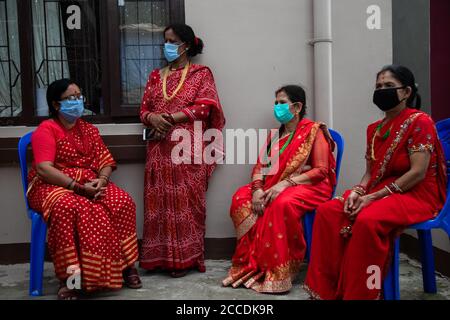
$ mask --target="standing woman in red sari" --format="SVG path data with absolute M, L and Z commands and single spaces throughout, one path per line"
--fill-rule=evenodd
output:
M 391 65 L 385 67 L 378 73 L 373 101 L 385 114 L 384 118 L 368 126 L 367 133 L 366 171 L 359 185 L 347 191 L 343 195 L 318 207 L 313 229 L 313 234 L 311 258 L 305 282 L 305 287 L 314 299 L 381 299 L 381 288 L 369 286 L 368 281 L 373 266 L 378 267 L 382 277 L 386 275 L 390 261 L 390 254 L 393 242 L 407 226 L 435 217 L 445 202 L 446 188 L 446 170 L 443 152 L 433 121 L 426 113 L 420 111 L 420 99 L 412 72 L 403 66 Z
M 96 127 L 80 119 L 84 109 L 84 98 L 78 85 L 66 78 L 51 83 L 47 91 L 47 100 L 52 118 L 41 123 L 33 134 L 31 140 L 34 159 L 28 178 L 29 182 L 27 196 L 31 208 L 41 213 L 49 228 L 48 237 L 48 247 L 54 264 L 56 275 L 61 284 L 58 293 L 58 299 L 77 299 L 79 291 L 67 289 L 66 280 L 73 273 L 80 273 L 82 289 L 88 292 L 109 289 L 120 289 L 124 280 L 127 286 L 136 289 L 142 286 L 136 269 L 134 265 L 138 258 L 136 227 L 136 207 L 131 197 L 109 180 L 116 167 L 116 163 L 104 143 Z
M 205 66 L 191 63 L 191 58 L 203 52 L 203 41 L 196 37 L 191 27 L 183 24 L 176 24 L 167 27 L 164 31 L 165 44 L 164 53 L 169 63 L 167 67 L 155 70 L 150 74 L 142 102 L 140 116 L 142 123 L 154 132 L 151 140 L 147 145 L 147 156 L 145 169 L 144 200 L 144 228 L 140 259 L 140 267 L 151 270 L 159 268 L 170 272 L 172 277 L 183 277 L 189 269 L 197 268 L 200 272 L 205 272 L 204 257 L 204 244 L 206 209 L 206 194 L 209 178 L 215 168 L 215 164 L 189 164 L 189 161 L 179 164 L 174 163 L 172 159 L 172 151 L 178 142 L 172 141 L 171 134 L 174 129 L 183 129 L 189 132 L 192 144 L 191 155 L 182 155 L 190 160 L 190 163 L 198 163 L 191 159 L 203 152 L 204 143 L 194 146 L 194 126 L 201 125 L 202 131 L 196 134 L 203 135 L 204 131 L 211 128 L 221 131 L 224 126 L 225 121 L 211 70 Z
M 232 200 L 230 214 L 237 232 L 238 243 L 232 261 L 232 265 L 227 278 L 222 281 L 224 286 L 231 285 L 235 288 L 241 285 L 262 293 L 280 293 L 289 291 L 292 286 L 292 280 L 298 272 L 305 255 L 306 245 L 303 234 L 302 215 L 316 208 L 318 204 L 327 201 L 331 196 L 335 181 L 335 160 L 333 155 L 334 143 L 325 125 L 304 118 L 306 110 L 306 98 L 303 88 L 290 84 L 277 90 L 274 111 L 275 118 L 281 123 L 281 127 L 274 136 L 270 136 L 253 170 L 251 183 L 238 189 Z M 262 159 L 269 159 L 274 163 L 272 167 Z

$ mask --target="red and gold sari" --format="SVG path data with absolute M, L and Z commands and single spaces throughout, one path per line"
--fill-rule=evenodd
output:
M 367 133 L 367 150 L 366 159 L 370 161 L 371 177 L 368 187 L 368 194 L 382 189 L 410 170 L 410 154 L 416 152 L 431 152 L 431 160 L 424 180 L 403 194 L 395 193 L 374 202 L 360 212 L 354 222 L 350 221 L 344 211 L 344 202 L 352 190 L 346 191 L 343 195 L 318 207 L 314 223 L 311 258 L 304 287 L 313 297 L 323 299 L 381 299 L 381 288 L 369 288 L 367 284 L 369 267 L 376 266 L 380 268 L 382 277 L 386 274 L 390 260 L 391 245 L 408 225 L 422 222 L 435 216 L 445 203 L 446 182 L 445 163 L 442 148 L 432 119 L 426 114 L 417 110 L 407 108 L 383 127 L 377 135 L 377 129 L 382 120 L 368 126 Z M 351 226 L 351 236 L 343 237 L 340 233 L 343 227 Z
M 258 292 L 273 293 L 285 292 L 291 290 L 293 278 L 298 272 L 306 251 L 306 245 L 303 234 L 302 215 L 316 208 L 318 204 L 324 202 L 330 198 L 335 184 L 335 162 L 332 152 L 334 144 L 325 126 L 303 118 L 299 123 L 291 141 L 278 158 L 278 170 L 272 175 L 266 175 L 264 179 L 264 191 L 268 189 L 285 179 L 302 173 L 304 166 L 312 166 L 311 172 L 316 170 L 313 149 L 318 148 L 323 151 L 320 157 L 325 158 L 326 167 L 322 168 L 323 176 L 317 180 L 311 179 L 312 183 L 295 186 L 287 188 L 272 202 L 265 209 L 263 215 L 258 217 L 252 210 L 252 192 L 251 184 L 241 187 L 233 197 L 230 212 L 237 234 L 238 243 L 232 261 L 232 265 L 227 278 L 223 281 L 223 285 L 237 287 L 242 284 Z M 253 176 L 260 175 L 262 166 L 261 156 L 253 171 Z M 284 146 L 290 137 L 286 137 L 279 140 L 279 146 Z M 276 147 L 272 152 L 279 152 Z M 263 152 L 268 149 L 266 145 Z
M 56 276 L 62 281 L 68 278 L 68 269 L 75 267 L 81 269 L 81 282 L 83 290 L 90 291 L 102 289 L 118 289 L 122 287 L 123 278 L 122 273 L 123 269 L 134 264 L 138 257 L 138 252 L 136 230 L 136 209 L 132 198 L 124 191 L 120 189 L 112 182 L 108 183 L 104 196 L 96 200 L 92 200 L 76 194 L 71 190 L 44 182 L 33 167 L 29 174 L 28 200 L 31 208 L 42 213 L 44 219 L 48 225 L 48 247 L 54 264 Z M 56 141 L 56 153 L 54 166 L 68 176 L 82 184 L 97 178 L 100 170 L 109 166 L 115 168 L 116 164 L 100 136 L 97 128 L 79 118 L 74 128 L 69 131 L 62 137 Z M 41 124 L 34 134 L 40 130 L 45 130 L 55 124 L 52 119 Z M 39 141 L 33 139 L 33 151 L 39 147 Z
M 201 154 L 208 143 L 202 141 L 204 130 L 211 129 L 222 130 L 225 121 L 211 70 L 206 66 L 191 64 L 189 68 L 184 82 L 180 90 L 176 91 L 183 77 L 183 70 L 178 70 L 170 74 L 167 79 L 167 96 L 175 95 L 173 99 L 167 100 L 163 93 L 163 71 L 156 69 L 150 74 L 141 107 L 141 121 L 148 126 L 146 118 L 149 113 L 167 113 L 184 112 L 191 121 L 177 125 L 160 141 L 149 141 L 147 145 L 147 155 L 144 182 L 144 228 L 140 259 L 140 267 L 149 270 L 159 268 L 170 270 L 179 270 L 195 268 L 204 273 L 204 245 L 206 210 L 206 194 L 209 178 L 213 172 L 216 164 L 206 164 Z M 183 154 L 184 159 L 189 159 L 191 163 L 175 164 L 172 159 L 172 151 L 179 141 L 172 141 L 171 136 L 175 129 L 185 129 L 191 139 L 191 154 Z M 194 134 L 194 127 L 201 124 L 201 129 Z

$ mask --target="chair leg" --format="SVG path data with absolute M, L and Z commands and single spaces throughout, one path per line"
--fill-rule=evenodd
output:
M 46 225 L 41 216 L 35 213 L 32 219 L 31 249 L 30 256 L 30 283 L 29 294 L 32 296 L 41 296 L 42 294 L 43 271 L 44 263 L 45 249 L 46 229 Z
M 306 242 L 306 253 L 305 260 L 310 260 L 311 251 L 312 237 L 313 226 L 315 215 L 315 211 L 310 211 L 312 212 L 307 212 L 304 216 L 304 235 Z
M 383 283 L 383 294 L 385 300 L 400 300 L 400 296 L 399 273 L 399 237 L 394 243 L 393 253 L 391 265 Z
M 417 230 L 421 248 L 422 267 L 423 283 L 424 292 L 429 293 L 437 293 L 436 279 L 435 272 L 435 264 L 433 250 L 432 237 L 431 230 Z

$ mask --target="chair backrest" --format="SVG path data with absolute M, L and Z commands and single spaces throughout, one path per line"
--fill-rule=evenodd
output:
M 436 123 L 436 127 L 438 134 L 440 140 L 444 151 L 447 168 L 447 197 L 446 202 L 439 216 L 439 219 L 446 220 L 448 226 L 450 226 L 450 118 L 443 120 Z M 446 231 L 450 233 L 450 230 Z
M 22 183 L 23 189 L 23 193 L 27 209 L 28 215 L 29 215 L 31 219 L 28 202 L 26 194 L 28 187 L 27 174 L 28 176 L 27 159 L 27 149 L 31 141 L 32 132 L 25 134 L 19 141 L 18 147 L 19 159 L 21 171 Z
M 345 146 L 344 140 L 340 133 L 332 129 L 329 129 L 331 135 L 336 144 L 337 151 L 336 160 L 336 185 L 338 182 L 339 177 L 340 173 L 340 170 L 344 148 L 344 144 Z

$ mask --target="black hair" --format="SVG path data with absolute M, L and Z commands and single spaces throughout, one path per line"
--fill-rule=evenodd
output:
M 277 95 L 281 92 L 285 92 L 289 99 L 292 103 L 296 103 L 301 102 L 303 105 L 302 109 L 300 112 L 300 120 L 301 118 L 302 120 L 306 113 L 306 95 L 305 91 L 301 86 L 295 85 L 287 85 L 278 89 L 275 93 L 275 95 Z
M 56 118 L 58 114 L 58 113 L 54 106 L 53 107 L 53 102 L 59 102 L 61 99 L 62 94 L 67 90 L 70 85 L 75 84 L 77 84 L 75 82 L 69 79 L 61 79 L 53 82 L 49 85 L 47 90 L 46 97 L 47 102 L 49 109 L 49 113 L 51 118 Z
M 421 108 L 421 97 L 418 93 L 418 88 L 416 84 L 414 75 L 411 70 L 406 67 L 399 65 L 394 64 L 388 65 L 383 67 L 381 71 L 377 75 L 377 79 L 383 73 L 387 71 L 391 72 L 394 78 L 398 80 L 403 86 L 409 86 L 412 90 L 411 95 L 408 99 L 406 103 L 408 107 L 420 110 Z
M 171 29 L 182 41 L 188 45 L 189 49 L 187 52 L 188 56 L 193 57 L 197 55 L 202 53 L 204 45 L 203 41 L 199 38 L 195 36 L 193 29 L 189 26 L 185 24 L 171 24 L 164 29 L 164 34 Z

